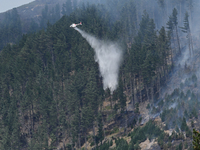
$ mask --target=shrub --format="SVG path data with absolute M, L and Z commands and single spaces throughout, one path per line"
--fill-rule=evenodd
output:
M 129 148 L 127 141 L 122 138 L 120 139 L 118 139 L 115 141 L 116 145 L 116 150 L 128 150 L 128 146 Z
M 197 78 L 196 74 L 193 74 L 192 76 L 192 80 L 194 83 L 197 82 Z
M 146 108 L 146 109 L 150 109 L 150 104 L 148 104 Z

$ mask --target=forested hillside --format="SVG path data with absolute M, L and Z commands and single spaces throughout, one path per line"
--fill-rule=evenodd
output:
M 32 2 L 21 6 L 0 14 L 0 49 L 8 43 L 14 43 L 18 42 L 19 37 L 21 38 L 22 34 L 32 33 L 47 27 L 47 23 L 53 24 L 57 21 L 64 15 L 68 15 L 77 9 L 84 7 L 90 4 L 94 4 L 99 6 L 102 5 L 105 7 L 101 10 L 101 13 L 106 13 L 107 17 L 109 23 L 113 23 L 119 21 L 119 19 L 122 24 L 122 19 L 124 25 L 123 34 L 127 34 L 127 38 L 133 39 L 136 34 L 135 30 L 139 29 L 139 24 L 143 14 L 143 11 L 146 10 L 150 16 L 154 21 L 156 29 L 160 29 L 163 25 L 164 27 L 173 8 L 177 8 L 178 13 L 179 27 L 183 22 L 184 15 L 187 9 L 190 16 L 190 22 L 196 20 L 198 12 L 196 3 L 199 1 L 195 0 L 185 0 L 181 1 L 177 0 L 140 0 L 131 1 L 129 2 L 135 4 L 128 5 L 129 1 L 125 1 L 117 0 L 99 0 L 95 1 L 91 0 L 36 0 Z M 11 36 L 12 33 L 15 34 Z
M 23 34 L 23 24 L 16 9 L 7 15 L 0 27 L 0 49 L 0 94 L 0 149 L 18 149 L 22 150 L 29 149 L 69 149 L 94 149 L 105 150 L 110 149 L 123 150 L 133 150 L 144 149 L 141 143 L 150 140 L 150 149 L 192 149 L 192 128 L 198 128 L 199 124 L 198 118 L 199 114 L 199 75 L 199 51 L 198 38 L 193 31 L 200 30 L 191 23 L 195 17 L 196 11 L 194 4 L 199 5 L 198 1 L 146 0 L 115 1 L 109 0 L 100 4 L 84 3 L 73 1 L 68 1 L 62 5 L 61 10 L 57 4 L 50 14 L 48 6 L 44 8 L 39 22 L 33 21 L 28 34 Z M 118 87 L 112 94 L 109 89 L 104 90 L 98 64 L 94 58 L 95 52 L 83 37 L 75 30 L 68 26 L 81 20 L 83 24 L 80 29 L 104 41 L 116 41 L 123 49 L 123 61 L 120 67 L 118 82 Z M 72 4 L 74 8 L 69 9 Z

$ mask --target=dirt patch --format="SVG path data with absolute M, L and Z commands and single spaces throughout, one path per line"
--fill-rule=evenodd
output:
M 139 144 L 139 145 L 141 148 L 141 150 L 147 150 L 151 148 L 151 146 L 155 144 L 155 140 L 154 138 L 151 142 L 147 137 L 147 140 Z
M 131 140 L 131 137 L 129 135 L 128 137 L 124 137 L 124 138 L 127 142 L 129 144 Z
M 110 101 L 103 101 L 103 107 L 110 106 Z
M 110 149 L 114 149 L 116 146 L 115 140 L 112 140 L 113 144 L 111 147 L 110 145 Z
M 173 131 L 175 130 L 171 129 L 169 130 L 164 130 L 165 133 L 169 134 L 169 136 L 171 136 Z
M 87 150 L 91 150 L 93 148 L 89 145 L 92 144 L 87 141 L 88 142 L 84 143 L 84 146 L 83 144 L 82 149 L 87 148 Z

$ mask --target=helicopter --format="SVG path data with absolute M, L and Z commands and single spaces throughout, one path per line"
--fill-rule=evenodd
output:
M 81 25 L 83 24 L 81 22 L 78 24 L 73 23 L 73 24 L 69 26 L 75 28 L 76 26 Z

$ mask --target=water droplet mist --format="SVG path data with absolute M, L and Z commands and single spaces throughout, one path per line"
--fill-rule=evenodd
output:
M 99 65 L 99 67 L 100 73 L 103 79 L 103 86 L 105 91 L 108 87 L 110 90 L 112 95 L 114 89 L 115 91 L 118 85 L 118 78 L 119 70 L 122 60 L 123 55 L 122 50 L 118 44 L 114 42 L 109 42 L 100 40 L 93 36 L 83 31 L 76 27 L 75 30 L 77 30 L 87 41 L 94 50 L 95 52 L 95 57 L 94 55 L 95 60 Z

